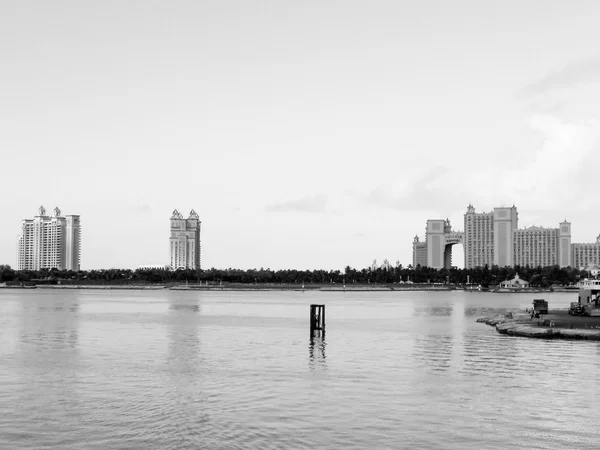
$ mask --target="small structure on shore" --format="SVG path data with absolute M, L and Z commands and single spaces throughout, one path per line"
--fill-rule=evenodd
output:
M 511 289 L 525 288 L 529 287 L 530 283 L 528 281 L 521 279 L 517 273 L 513 279 L 501 282 L 501 287 L 504 288 L 513 288 Z

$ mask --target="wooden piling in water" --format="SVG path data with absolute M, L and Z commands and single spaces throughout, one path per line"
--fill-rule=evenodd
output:
M 315 331 L 319 330 L 325 332 L 325 305 L 312 304 L 310 307 L 310 329 L 311 335 Z

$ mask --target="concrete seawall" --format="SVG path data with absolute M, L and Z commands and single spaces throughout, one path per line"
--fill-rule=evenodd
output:
M 534 338 L 555 339 L 594 340 L 600 341 L 600 318 L 593 317 L 570 316 L 564 311 L 551 311 L 548 315 L 532 319 L 528 313 L 520 312 L 514 312 L 506 314 L 499 314 L 494 316 L 479 318 L 476 322 L 483 323 L 495 327 L 498 333 L 514 336 Z

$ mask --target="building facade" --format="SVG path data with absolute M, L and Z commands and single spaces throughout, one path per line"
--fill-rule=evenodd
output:
M 558 259 L 558 235 L 559 230 L 556 228 L 548 228 L 534 226 L 520 230 L 516 230 L 515 234 L 514 245 L 515 265 L 535 267 L 541 266 L 543 267 L 555 265 Z
M 494 247 L 493 256 L 493 265 L 502 267 L 514 265 L 513 240 L 514 233 L 518 227 L 518 216 L 516 207 L 514 205 L 510 208 L 504 207 L 498 208 L 494 208 L 493 215 L 493 234 L 492 238 Z
M 81 238 L 80 229 L 80 215 L 74 215 L 62 216 L 59 208 L 54 208 L 54 216 L 48 216 L 43 206 L 38 209 L 38 214 L 32 219 L 26 219 L 22 220 L 21 234 L 18 239 L 17 252 L 17 270 L 35 270 L 55 268 L 61 270 L 71 270 L 76 271 L 80 270 L 80 242 Z
M 572 266 L 571 237 L 571 224 L 565 221 L 560 223 L 558 228 L 549 228 L 534 226 L 527 228 L 514 231 L 514 245 L 513 249 L 514 257 L 514 265 L 536 267 L 540 266 L 544 267 L 556 265 L 563 267 Z
M 170 265 L 173 270 L 182 269 L 201 269 L 201 245 L 200 238 L 201 222 L 197 213 L 192 209 L 186 220 L 180 212 L 174 210 L 170 220 Z
M 413 243 L 413 261 L 412 263 L 415 269 L 418 265 L 423 267 L 427 266 L 427 246 L 426 242 L 420 242 L 418 236 L 415 236 Z
M 487 264 L 491 267 L 494 257 L 494 239 L 493 212 L 476 213 L 475 209 L 470 203 L 464 216 L 464 239 L 463 243 L 464 249 L 464 260 L 465 268 L 482 267 Z
M 427 220 L 426 239 L 424 243 L 419 242 L 417 236 L 413 242 L 413 264 L 419 259 L 424 260 L 423 254 L 426 254 L 426 266 L 438 269 L 451 267 L 451 247 L 459 243 L 463 245 L 465 268 L 469 269 L 486 266 L 545 266 L 558 265 L 562 267 L 572 266 L 574 259 L 571 244 L 571 224 L 565 220 L 556 228 L 531 227 L 520 230 L 518 226 L 518 213 L 516 207 L 498 207 L 489 212 L 477 213 L 472 205 L 469 205 L 464 216 L 464 231 L 452 231 L 449 220 L 433 219 Z M 581 254 L 589 254 L 582 250 Z
M 577 268 L 581 270 L 586 270 L 593 267 L 600 267 L 600 234 L 597 238 L 595 243 L 573 243 L 572 246 L 573 267 Z

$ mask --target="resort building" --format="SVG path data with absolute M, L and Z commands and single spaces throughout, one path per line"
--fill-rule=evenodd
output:
M 501 208 L 494 208 L 493 217 L 493 240 L 494 244 L 493 261 L 492 265 L 500 266 L 501 267 L 514 265 L 513 241 L 514 233 L 517 229 L 518 221 L 518 216 L 516 207 L 514 205 L 510 208 L 503 207 Z
M 516 207 L 498 207 L 489 212 L 477 213 L 472 205 L 469 205 L 464 216 L 464 231 L 452 231 L 449 220 L 435 219 L 427 220 L 425 242 L 420 242 L 418 236 L 413 240 L 413 266 L 418 259 L 422 265 L 438 269 L 452 267 L 452 245 L 463 244 L 465 268 L 469 269 L 477 267 L 492 266 L 544 266 L 557 265 L 567 267 L 573 264 L 573 256 L 571 250 L 571 224 L 565 220 L 556 228 L 531 227 L 520 230 L 518 226 L 518 215 Z
M 571 224 L 565 221 L 557 228 L 547 228 L 536 226 L 514 231 L 514 265 L 536 267 L 540 266 L 544 267 L 558 265 L 561 267 L 566 267 L 571 265 L 571 238 L 570 234 Z
M 573 267 L 583 270 L 587 270 L 590 268 L 600 266 L 600 234 L 597 238 L 595 243 L 573 243 L 572 246 Z
M 192 208 L 186 220 L 180 212 L 174 210 L 170 220 L 170 266 L 173 270 L 182 269 L 201 269 L 201 251 L 200 236 L 201 222 L 197 213 Z
M 38 214 L 32 219 L 26 219 L 22 221 L 21 234 L 18 239 L 17 252 L 17 270 L 35 270 L 55 268 L 61 270 L 71 270 L 76 271 L 80 270 L 80 259 L 81 251 L 80 246 L 81 236 L 80 215 L 67 215 L 63 217 L 59 208 L 54 208 L 54 216 L 47 216 L 43 206 L 38 209 Z
M 535 267 L 540 266 L 544 267 L 556 264 L 558 249 L 558 229 L 534 226 L 516 231 L 514 245 L 515 265 Z
M 488 212 L 476 213 L 474 207 L 470 204 L 464 217 L 464 238 L 463 242 L 464 250 L 464 260 L 465 268 L 482 267 L 486 265 L 492 266 L 494 258 L 494 239 L 493 212 Z
M 423 267 L 427 266 L 427 246 L 426 242 L 420 242 L 419 237 L 415 236 L 413 243 L 413 267 L 415 268 L 419 265 Z

